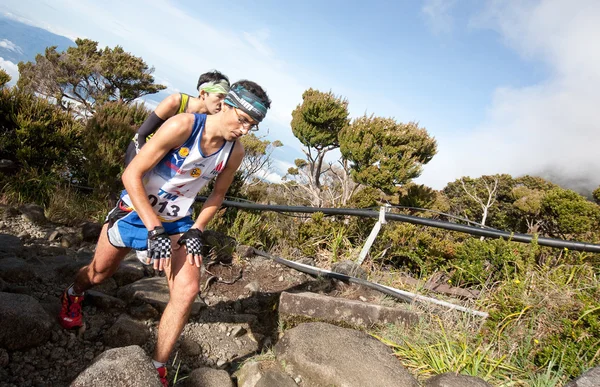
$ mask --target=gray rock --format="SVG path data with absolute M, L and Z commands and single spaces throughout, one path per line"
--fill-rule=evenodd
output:
M 109 346 L 114 347 L 123 347 L 133 345 L 143 346 L 150 337 L 150 333 L 147 327 L 141 322 L 133 319 L 124 313 L 117 320 L 114 324 L 104 335 L 104 343 Z
M 565 387 L 600 387 L 600 365 L 587 371 L 582 375 L 566 384 Z
M 235 373 L 237 380 L 238 387 L 255 387 L 258 382 L 262 377 L 263 374 L 260 363 L 252 360 L 244 363 L 240 369 Z
M 367 274 L 364 269 L 363 269 L 357 264 L 355 262 L 346 260 L 341 262 L 336 263 L 332 266 L 331 271 L 342 274 L 362 279 L 367 279 Z
M 139 319 L 150 319 L 157 318 L 160 314 L 154 307 L 148 304 L 144 304 L 137 306 L 133 307 L 129 310 L 129 314 L 133 317 Z
M 254 254 L 254 248 L 250 246 L 244 245 L 238 245 L 236 248 L 236 252 L 240 257 L 245 258 L 249 258 L 253 256 Z
M 202 368 L 195 369 L 183 383 L 184 387 L 235 387 L 228 373 L 223 370 L 219 370 L 207 367 L 200 367 Z
M 119 287 L 127 285 L 137 281 L 144 278 L 144 268 L 134 255 L 133 259 L 127 259 L 123 261 L 120 265 L 118 269 L 113 276 L 116 283 Z
M 297 387 L 296 382 L 288 375 L 282 371 L 276 368 L 271 368 L 266 371 L 255 386 L 258 387 Z
M 91 304 L 102 310 L 108 311 L 123 310 L 125 309 L 127 305 L 126 302 L 120 299 L 103 293 L 95 290 L 88 290 L 85 295 L 87 301 Z
M 81 225 L 80 231 L 81 233 L 81 237 L 84 242 L 88 242 L 95 243 L 99 238 L 103 225 L 101 224 L 90 222 L 86 222 Z
M 394 356 L 392 350 L 385 345 L 363 332 L 339 327 L 324 323 L 306 323 L 286 331 L 274 348 L 277 360 L 286 364 L 286 372 L 295 375 L 301 375 L 302 379 L 309 384 L 351 386 L 410 387 L 418 387 L 418 383 Z
M 383 325 L 393 323 L 404 323 L 408 325 L 416 323 L 419 319 L 416 314 L 400 308 L 393 308 L 359 301 L 327 296 L 308 292 L 300 293 L 294 293 L 282 292 L 279 304 L 279 317 L 281 321 L 292 320 L 299 316 L 305 318 L 334 323 L 341 325 L 350 325 L 360 327 L 368 327 L 374 325 Z
M 141 387 L 162 387 L 160 380 L 151 360 L 139 346 L 130 346 L 128 347 L 118 348 L 109 350 L 103 353 L 96 358 L 91 366 L 85 370 L 72 382 L 71 387 L 112 387 L 116 386 Z
M 36 346 L 46 342 L 50 336 L 53 320 L 44 310 L 37 300 L 27 295 L 4 293 L 0 293 L 0 347 L 10 350 L 16 350 Z
M 0 278 L 4 279 L 7 283 L 21 283 L 29 281 L 35 278 L 35 274 L 33 268 L 25 261 L 19 258 L 14 257 L 12 258 L 5 258 L 0 261 Z
M 120 288 L 117 294 L 118 297 L 124 300 L 129 304 L 139 305 L 146 303 L 151 305 L 161 311 L 163 311 L 169 300 L 169 292 L 167 279 L 163 277 L 151 277 L 149 278 L 144 278 L 138 281 Z M 206 305 L 198 296 L 192 307 L 191 315 L 197 315 Z
M 431 378 L 426 382 L 425 387 L 463 387 L 467 386 L 472 387 L 491 387 L 491 385 L 479 378 L 471 376 L 463 375 L 458 375 L 454 373 L 444 373 Z
M 0 234 L 0 259 L 8 257 L 14 257 L 20 254 L 23 249 L 23 245 L 20 238 L 16 237 L 12 235 L 4 234 Z
M 44 213 L 44 208 L 36 204 L 27 204 L 19 208 L 20 212 L 22 213 L 23 217 L 32 223 L 40 225 L 46 223 L 47 219 Z

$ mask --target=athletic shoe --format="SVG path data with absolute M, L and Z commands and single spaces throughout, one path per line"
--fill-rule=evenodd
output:
M 168 387 L 167 374 L 167 370 L 166 366 L 163 366 L 156 369 L 159 375 L 160 380 L 163 386 L 164 387 Z
M 61 297 L 61 309 L 59 315 L 59 322 L 62 327 L 66 329 L 72 329 L 81 327 L 83 323 L 81 307 L 84 297 L 83 295 L 79 296 L 70 296 L 68 293 L 68 287 L 63 293 Z

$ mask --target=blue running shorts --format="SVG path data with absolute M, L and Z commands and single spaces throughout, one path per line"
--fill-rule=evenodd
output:
M 129 209 L 121 200 L 117 205 L 108 215 L 105 222 L 108 222 L 108 238 L 110 243 L 115 247 L 123 247 L 132 248 L 138 250 L 147 250 L 147 239 L 148 231 L 136 211 Z M 168 235 L 174 235 L 183 233 L 190 229 L 194 222 L 189 215 L 178 220 L 171 222 L 164 222 L 162 225 Z

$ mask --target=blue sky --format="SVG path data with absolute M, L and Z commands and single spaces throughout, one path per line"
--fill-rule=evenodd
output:
M 279 160 L 271 180 L 284 173 L 295 158 L 302 157 L 301 146 L 290 130 L 291 112 L 301 100 L 302 91 L 310 87 L 347 97 L 352 118 L 371 113 L 405 122 L 416 121 L 438 139 L 438 153 L 417 181 L 439 189 L 458 177 L 507 172 L 512 174 L 543 173 L 588 180 L 591 187 L 600 185 L 600 159 L 595 155 L 599 145 L 597 102 L 600 96 L 600 47 L 595 41 L 600 32 L 600 2 L 583 0 L 572 2 L 558 0 L 514 1 L 484 0 L 364 1 L 312 1 L 296 2 L 266 1 L 227 2 L 171 1 L 24 1 L 3 0 L 0 11 L 22 21 L 71 38 L 86 37 L 110 46 L 119 45 L 154 66 L 157 81 L 169 86 L 168 91 L 193 93 L 198 74 L 216 68 L 228 74 L 233 81 L 246 77 L 264 86 L 274 101 L 262 133 L 286 144 L 273 155 Z M 0 65 L 12 66 L 0 59 Z

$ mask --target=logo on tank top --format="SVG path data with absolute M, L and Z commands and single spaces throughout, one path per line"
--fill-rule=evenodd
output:
M 188 156 L 189 154 L 189 148 L 185 147 L 181 147 L 178 152 L 179 156 L 184 158 Z
M 216 175 L 218 174 L 222 171 L 224 167 L 223 165 L 223 161 L 221 161 L 211 172 L 212 175 Z
M 194 168 L 190 171 L 190 175 L 194 178 L 198 178 L 202 173 L 201 169 L 199 168 Z

